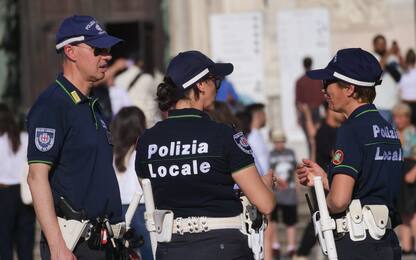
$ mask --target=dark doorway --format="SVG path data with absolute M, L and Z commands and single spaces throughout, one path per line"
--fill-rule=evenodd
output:
M 154 58 L 155 60 L 153 45 L 154 47 L 154 38 L 153 40 L 154 27 L 152 23 L 148 22 L 130 22 L 126 23 L 106 23 L 106 30 L 109 34 L 123 39 L 124 40 L 123 44 L 115 47 L 112 51 L 113 61 L 121 57 L 126 58 L 137 59 L 141 59 L 144 63 L 147 68 L 145 69 L 150 71 L 148 72 L 153 72 L 154 62 Z

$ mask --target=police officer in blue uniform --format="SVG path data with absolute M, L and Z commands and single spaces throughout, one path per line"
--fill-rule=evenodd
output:
M 247 236 L 241 233 L 241 223 L 242 204 L 232 188 L 236 182 L 252 203 L 262 212 L 267 214 L 271 212 L 274 206 L 274 197 L 271 191 L 272 175 L 267 175 L 262 179 L 255 168 L 252 152 L 242 132 L 238 132 L 224 124 L 212 121 L 204 111 L 213 104 L 221 80 L 233 71 L 233 65 L 229 63 L 215 63 L 203 54 L 197 51 L 181 52 L 170 61 L 163 84 L 158 85 L 157 100 L 162 111 L 168 111 L 168 118 L 147 130 L 137 142 L 136 171 L 140 179 L 149 178 L 153 188 L 154 202 L 157 209 L 174 211 L 173 235 L 170 242 L 158 243 L 156 254 L 157 260 L 175 259 L 252 259 L 253 255 L 248 246 Z
M 313 176 L 319 175 L 323 177 L 324 188 L 328 190 L 327 203 L 329 210 L 336 222 L 336 247 L 339 259 L 401 259 L 401 251 L 393 229 L 400 221 L 397 215 L 396 200 L 402 177 L 402 170 L 403 156 L 399 139 L 395 130 L 390 124 L 381 117 L 377 109 L 372 103 L 376 95 L 375 86 L 381 83 L 380 78 L 382 71 L 379 64 L 372 54 L 358 48 L 339 50 L 335 56 L 324 69 L 308 71 L 307 75 L 314 79 L 323 80 L 324 92 L 330 108 L 334 111 L 342 113 L 348 118 L 338 130 L 333 159 L 328 169 L 328 175 L 314 162 L 305 159 L 297 171 L 299 180 L 303 185 L 313 186 Z M 345 214 L 352 216 L 354 220 L 349 223 Z M 366 215 L 370 211 L 373 217 Z M 371 225 L 373 219 L 377 225 Z
M 122 221 L 120 195 L 115 173 L 112 164 L 113 157 L 111 139 L 107 123 L 103 117 L 96 99 L 91 94 L 93 84 L 104 77 L 108 64 L 111 59 L 110 48 L 122 40 L 108 35 L 93 17 L 75 15 L 64 19 L 56 36 L 56 51 L 62 56 L 63 72 L 57 78 L 37 99 L 29 112 L 27 120 L 29 139 L 28 155 L 29 171 L 28 182 L 32 193 L 35 210 L 42 229 L 41 250 L 42 259 L 102 259 L 106 259 L 106 251 L 91 249 L 82 238 L 73 252 L 66 247 L 56 216 L 67 217 L 57 210 L 62 197 L 70 207 L 83 214 L 83 218 L 93 221 L 100 217 L 108 219 L 112 224 Z M 108 232 L 104 229 L 99 232 Z M 104 235 L 103 240 L 107 239 Z

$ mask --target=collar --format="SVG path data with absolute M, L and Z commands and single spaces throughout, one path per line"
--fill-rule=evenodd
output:
M 168 113 L 168 119 L 191 118 L 201 118 L 210 119 L 210 117 L 204 112 L 200 110 L 192 108 L 186 108 L 184 109 L 178 109 L 170 110 Z
M 363 105 L 362 105 L 353 111 L 348 119 L 352 119 L 357 118 L 367 113 L 372 112 L 378 112 L 378 111 L 374 104 L 365 104 Z
M 95 98 L 86 96 L 73 85 L 69 80 L 64 77 L 63 73 L 60 73 L 55 81 L 59 88 L 63 90 L 71 99 L 74 103 L 74 104 L 85 103 L 95 99 Z

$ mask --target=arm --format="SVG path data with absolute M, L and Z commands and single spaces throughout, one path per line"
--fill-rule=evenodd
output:
M 253 165 L 242 169 L 232 174 L 233 179 L 238 185 L 247 197 L 251 203 L 257 207 L 259 211 L 265 214 L 270 214 L 274 208 L 275 204 L 275 199 L 274 194 L 271 190 L 272 184 L 272 173 L 270 172 L 262 179 L 257 171 L 256 167 Z
M 28 183 L 32 194 L 34 208 L 42 230 L 46 237 L 49 247 L 52 260 L 59 259 L 67 259 L 74 260 L 76 258 L 66 246 L 58 224 L 57 217 L 55 212 L 53 199 L 48 177 L 51 166 L 41 163 L 33 163 L 29 165 Z
M 348 207 L 351 201 L 353 189 L 355 184 L 355 179 L 349 175 L 343 174 L 336 174 L 333 179 L 331 184 L 331 188 L 327 197 L 327 203 L 330 213 L 341 213 L 345 211 Z

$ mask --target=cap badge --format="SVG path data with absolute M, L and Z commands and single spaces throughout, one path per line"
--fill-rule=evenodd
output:
M 95 24 L 97 23 L 95 22 L 97 21 L 93 20 L 89 22 L 85 28 L 87 30 L 88 30 Z

